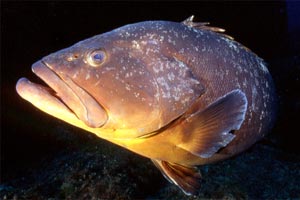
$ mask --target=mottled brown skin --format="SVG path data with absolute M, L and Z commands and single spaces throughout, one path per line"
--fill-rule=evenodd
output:
M 272 126 L 275 116 L 275 94 L 272 79 L 262 59 L 240 44 L 226 36 L 216 32 L 217 28 L 212 28 L 196 23 L 179 23 L 163 21 L 149 21 L 125 26 L 103 34 L 82 41 L 70 47 L 44 57 L 41 62 L 37 62 L 33 67 L 34 72 L 45 81 L 48 71 L 52 71 L 72 88 L 81 88 L 84 92 L 77 92 L 76 95 L 83 99 L 83 93 L 87 98 L 82 109 L 87 112 L 81 116 L 81 110 L 75 112 L 78 118 L 85 123 L 86 127 L 79 126 L 101 137 L 154 160 L 177 164 L 190 167 L 222 160 L 242 152 L 265 135 Z M 202 157 L 179 146 L 192 134 L 198 134 L 188 132 L 186 117 L 206 109 L 220 98 L 225 96 L 234 90 L 238 90 L 241 98 L 245 97 L 246 110 L 238 117 L 242 122 L 240 129 L 234 131 L 235 138 L 223 144 L 223 148 L 208 157 Z M 104 61 L 96 66 L 92 66 L 89 55 L 97 49 L 104 53 Z M 176 182 L 176 177 L 169 176 L 170 179 L 188 194 L 193 193 L 198 184 L 192 182 L 187 186 Z M 20 81 L 16 87 L 20 94 L 29 88 L 24 81 Z M 64 102 L 68 101 L 74 103 L 74 109 L 78 103 L 71 98 L 67 100 L 61 97 Z M 154 162 L 166 176 L 167 169 Z M 199 151 L 206 151 L 200 148 L 216 144 L 208 143 L 199 146 Z M 96 100 L 92 105 L 86 105 L 92 99 Z M 47 83 L 53 88 L 53 83 Z M 97 115 L 92 112 L 98 110 Z M 51 69 L 46 71 L 45 67 Z M 44 72 L 45 76 L 41 77 Z
M 235 132 L 236 138 L 219 152 L 208 158 L 199 158 L 179 149 L 174 153 L 176 159 L 171 162 L 186 164 L 204 164 L 228 158 L 241 152 L 263 137 L 272 126 L 276 113 L 274 87 L 272 79 L 269 73 L 265 67 L 265 63 L 256 55 L 238 43 L 220 35 L 214 32 L 203 30 L 198 30 L 176 23 L 164 24 L 167 31 L 168 27 L 172 27 L 172 31 L 167 33 L 176 41 L 175 45 L 167 41 L 161 45 L 166 55 L 175 57 L 188 65 L 192 73 L 205 89 L 199 93 L 201 100 L 196 108 L 203 109 L 218 98 L 235 89 L 239 88 L 246 94 L 248 102 L 248 106 L 245 120 L 240 129 Z M 128 147 L 138 152 L 154 152 L 158 149 L 149 148 L 157 145 L 160 140 L 165 140 L 163 133 L 147 139 L 148 144 L 138 145 L 135 147 Z M 167 153 L 166 157 L 170 157 L 169 149 L 162 150 L 164 145 L 160 145 L 158 154 L 162 157 L 162 151 Z M 185 34 L 189 37 L 177 39 L 175 34 L 181 32 L 181 36 Z M 173 132 L 164 134 L 171 134 L 170 138 L 179 138 L 174 136 Z M 157 33 L 157 29 L 153 28 L 155 33 L 165 36 L 161 32 Z M 152 26 L 145 28 L 150 32 Z

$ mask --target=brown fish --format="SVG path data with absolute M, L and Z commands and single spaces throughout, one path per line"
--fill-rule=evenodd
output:
M 195 166 L 222 160 L 242 152 L 264 136 L 273 125 L 276 113 L 274 85 L 270 74 L 262 59 L 227 35 L 221 33 L 223 29 L 207 26 L 207 23 L 194 23 L 193 16 L 181 23 L 165 21 L 148 21 L 127 25 L 106 33 L 81 41 L 70 47 L 51 54 L 33 64 L 32 69 L 49 87 L 38 85 L 22 77 L 18 82 L 16 88 L 19 95 L 43 111 L 57 118 L 95 134 L 100 137 L 151 159 L 169 181 L 177 185 L 188 195 L 196 193 L 199 186 L 200 175 Z

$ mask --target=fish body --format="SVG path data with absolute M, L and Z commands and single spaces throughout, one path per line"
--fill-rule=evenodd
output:
M 169 181 L 177 185 L 187 194 L 194 194 L 198 189 L 201 176 L 195 166 L 222 160 L 242 152 L 264 136 L 273 125 L 276 114 L 276 96 L 272 78 L 263 60 L 248 49 L 228 36 L 221 33 L 223 29 L 208 26 L 204 23 L 195 23 L 192 16 L 181 23 L 165 21 L 147 21 L 124 26 L 79 42 L 70 47 L 51 54 L 33 64 L 32 69 L 49 87 L 42 86 L 31 82 L 24 77 L 19 80 L 16 87 L 19 94 L 44 112 L 95 134 L 100 137 L 151 159 Z

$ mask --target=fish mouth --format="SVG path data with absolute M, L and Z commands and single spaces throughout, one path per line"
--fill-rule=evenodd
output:
M 89 127 L 94 128 L 98 128 L 103 126 L 107 122 L 108 118 L 106 111 L 95 99 L 95 98 L 84 89 L 77 84 L 69 77 L 65 75 L 56 73 L 49 64 L 44 61 L 38 61 L 32 65 L 32 71 L 49 86 L 47 87 L 30 81 L 26 78 L 22 78 L 17 82 L 16 89 L 19 95 L 43 111 L 55 117 L 68 122 L 74 125 L 80 120 Z

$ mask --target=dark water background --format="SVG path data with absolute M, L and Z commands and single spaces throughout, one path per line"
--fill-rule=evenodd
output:
M 50 198 L 82 197 L 86 194 L 93 195 L 87 197 L 116 198 L 181 198 L 180 193 L 170 187 L 148 160 L 128 152 L 44 114 L 20 98 L 15 91 L 15 84 L 20 77 L 26 77 L 35 82 L 40 82 L 31 71 L 31 64 L 48 54 L 69 46 L 79 41 L 127 24 L 147 20 L 157 20 L 182 21 L 193 14 L 198 21 L 209 21 L 211 25 L 225 28 L 227 33 L 265 59 L 275 82 L 280 101 L 278 121 L 274 129 L 265 140 L 248 151 L 250 156 L 235 158 L 240 162 L 249 163 L 250 167 L 235 165 L 236 160 L 203 169 L 212 174 L 211 183 L 208 175 L 207 184 L 222 185 L 235 179 L 226 180 L 226 174 L 218 175 L 224 169 L 235 171 L 242 169 L 240 176 L 248 177 L 253 174 L 254 178 L 248 178 L 249 185 L 238 181 L 231 187 L 238 188 L 230 193 L 229 198 L 300 198 L 299 164 L 300 144 L 299 116 L 300 110 L 300 1 L 254 2 L 131 2 L 15 2 L 1 1 L 1 152 L 0 199 L 16 197 L 31 198 L 35 197 Z M 204 187 L 203 198 L 227 198 L 226 187 L 217 193 Z M 274 173 L 279 168 L 287 169 L 277 176 L 281 176 L 281 180 L 273 179 L 273 175 L 261 178 L 257 171 L 266 169 L 270 164 L 269 172 Z M 294 185 L 277 188 L 275 182 Z M 83 176 L 81 172 L 89 175 L 90 179 L 74 178 Z M 91 174 L 86 163 L 94 167 Z M 259 189 L 248 189 L 254 187 L 260 181 Z M 76 185 L 79 180 L 84 180 L 80 186 Z M 109 183 L 113 189 L 106 191 Z M 253 162 L 248 161 L 251 156 L 255 158 Z M 115 196 L 120 192 L 125 196 Z M 98 179 L 91 175 L 97 173 Z M 72 170 L 72 175 L 65 177 Z M 100 186 L 93 188 L 100 181 Z M 116 171 L 108 171 L 111 167 Z M 143 177 L 142 181 L 136 177 Z M 65 163 L 73 168 L 66 167 Z M 103 191 L 97 193 L 93 190 Z M 115 179 L 120 176 L 120 181 Z

